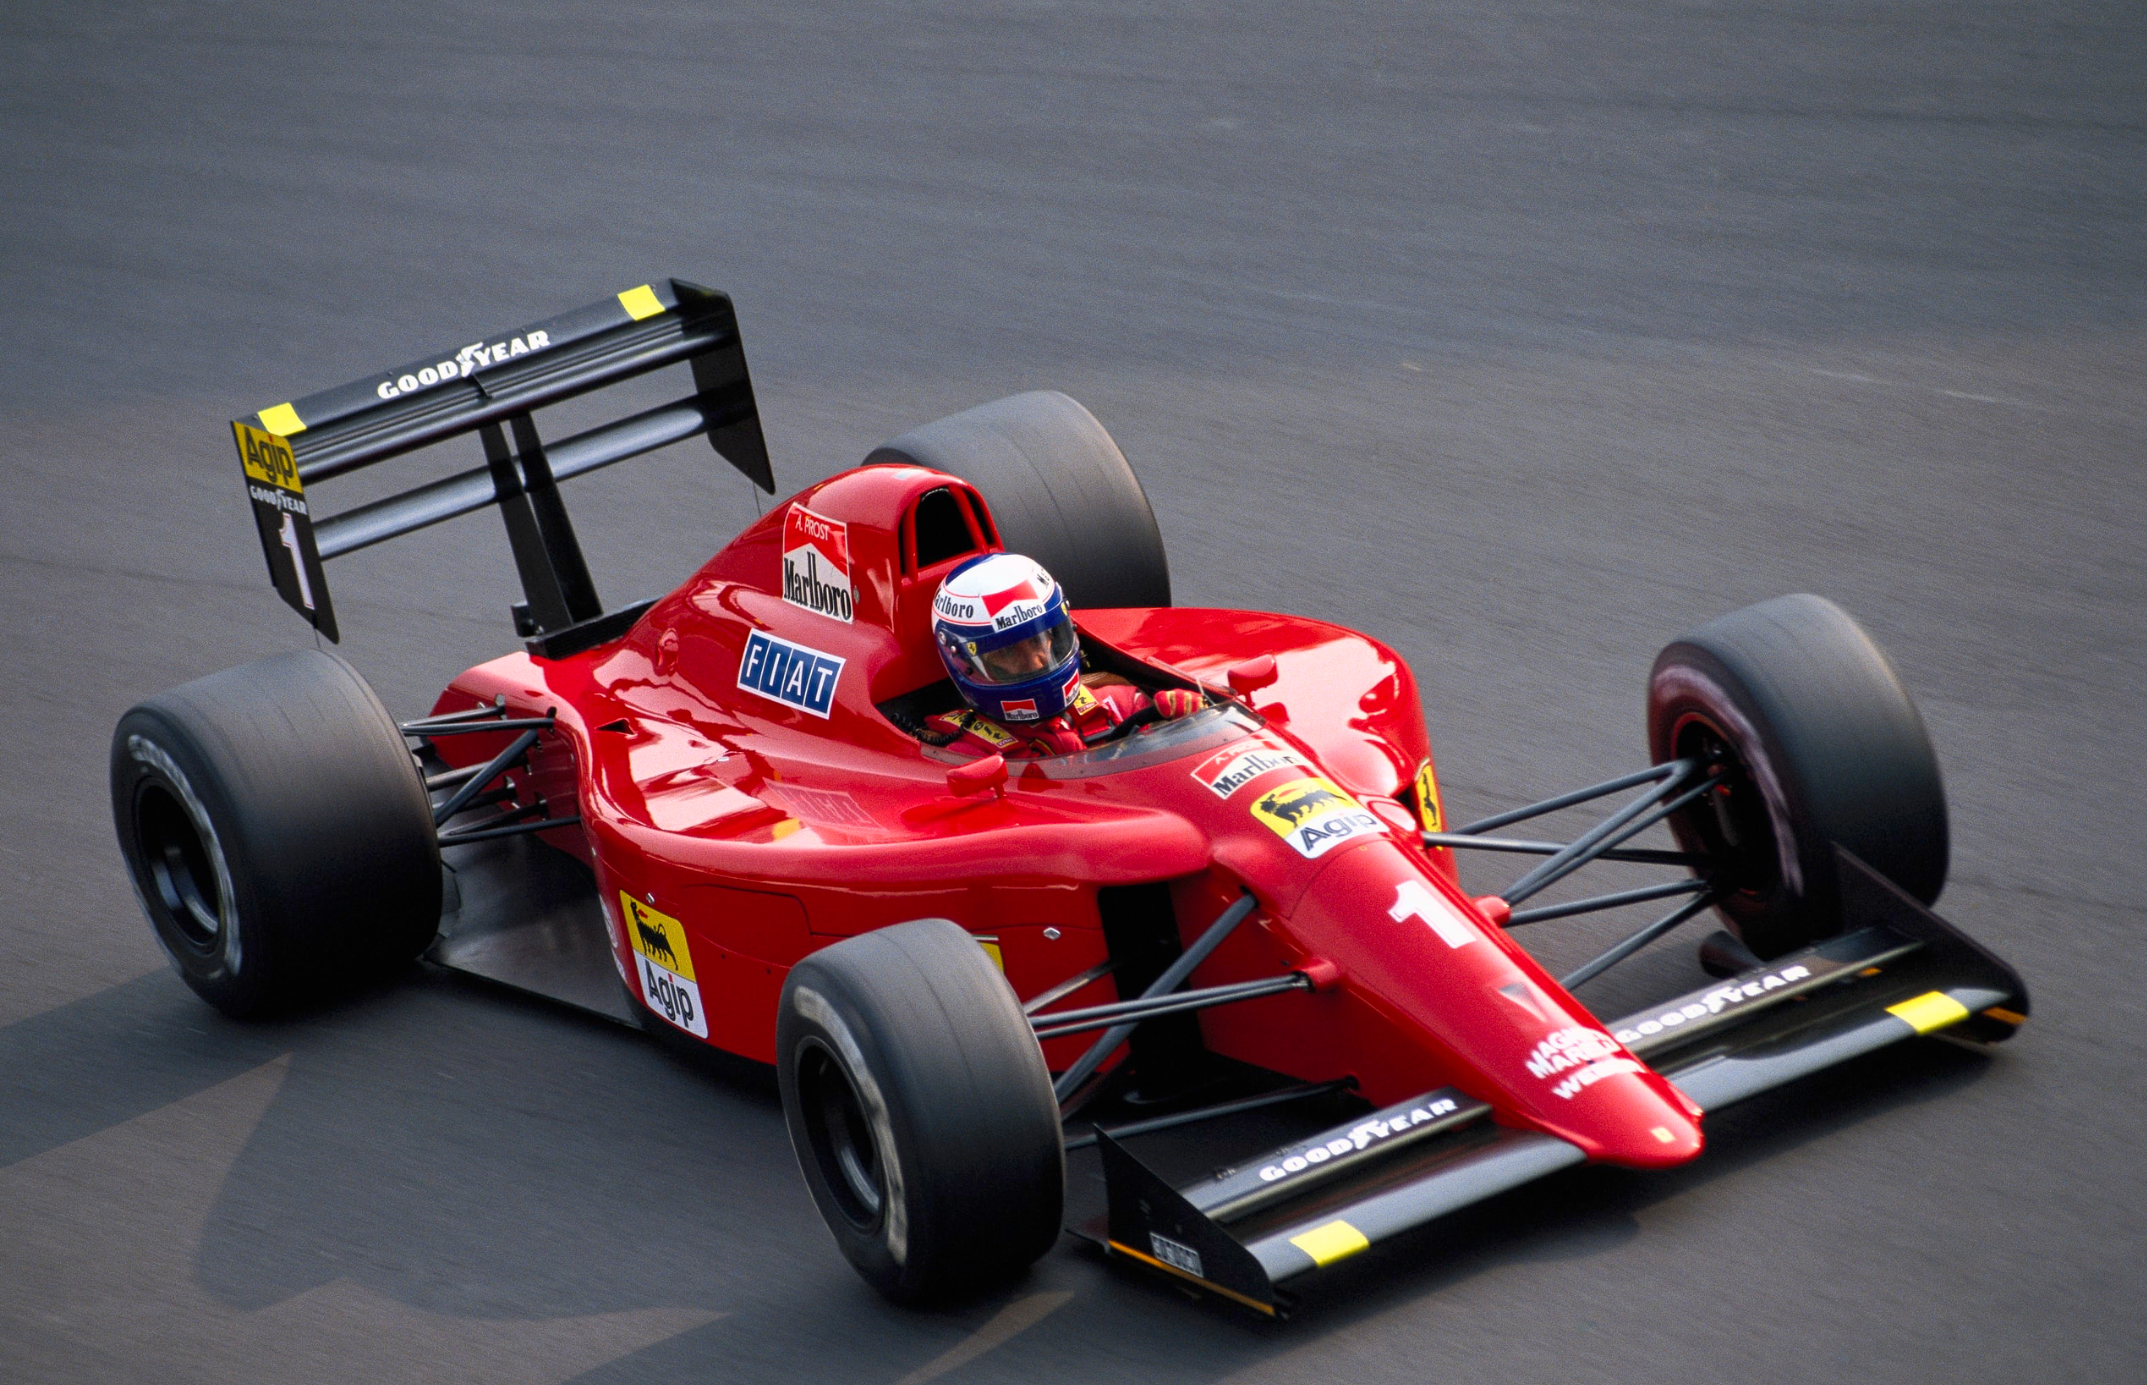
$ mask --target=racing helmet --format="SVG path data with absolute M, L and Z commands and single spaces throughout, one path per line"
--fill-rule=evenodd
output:
M 1080 687 L 1080 645 L 1060 587 L 1038 563 L 1019 554 L 1001 553 L 976 557 L 954 568 L 941 583 L 933 603 L 933 638 L 952 682 L 972 707 L 996 721 L 1017 723 L 1049 721 L 1065 712 Z

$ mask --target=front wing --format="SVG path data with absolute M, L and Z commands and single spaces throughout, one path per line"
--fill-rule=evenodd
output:
M 1447 1087 L 1256 1156 L 1192 1184 L 1172 1186 L 1105 1131 L 1097 1132 L 1109 1200 L 1106 1217 L 1079 1230 L 1114 1256 L 1128 1258 L 1271 1316 L 1288 1310 L 1293 1285 L 1360 1250 L 1585 1159 L 1579 1148 L 1551 1135 L 1497 1125 L 1485 1104 Z M 1902 1040 L 1939 1031 L 1984 1043 L 2007 1039 L 2028 1015 L 2027 991 L 2013 968 L 1842 850 L 1845 929 L 1840 935 L 1711 986 L 1653 1005 L 1606 1027 L 1637 1057 L 1649 1063 L 1706 1110 L 1715 1110 Z

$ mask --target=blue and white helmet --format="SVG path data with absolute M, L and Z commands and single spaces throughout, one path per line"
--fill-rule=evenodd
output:
M 1016 723 L 1049 721 L 1065 712 L 1080 686 L 1079 641 L 1059 586 L 1039 564 L 1019 554 L 1001 553 L 972 559 L 955 568 L 942 582 L 933 602 L 933 634 L 939 653 L 953 683 L 973 708 L 996 721 Z

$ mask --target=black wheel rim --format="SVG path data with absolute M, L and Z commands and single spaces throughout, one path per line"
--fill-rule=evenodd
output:
M 185 805 L 161 784 L 153 782 L 144 785 L 136 800 L 136 836 L 147 873 L 149 889 L 173 939 L 193 954 L 207 959 L 223 950 L 223 901 L 211 850 Z
M 809 1038 L 801 1044 L 797 1072 L 798 1098 L 812 1153 L 831 1196 L 844 1217 L 860 1231 L 869 1231 L 879 1223 L 885 1204 L 884 1176 L 878 1147 L 865 1107 L 842 1059 L 819 1038 Z
M 1696 714 L 1687 714 L 1676 723 L 1671 734 L 1671 758 L 1697 758 L 1721 779 L 1719 785 L 1676 815 L 1672 821 L 1687 847 L 1717 862 L 1712 873 L 1722 887 L 1751 899 L 1773 894 L 1781 879 L 1779 852 L 1767 801 L 1731 742 L 1712 722 Z

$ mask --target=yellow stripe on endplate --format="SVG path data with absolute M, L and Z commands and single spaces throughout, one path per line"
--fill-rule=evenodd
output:
M 305 431 L 306 426 L 290 403 L 286 402 L 260 411 L 257 415 L 263 428 L 277 435 L 287 437 Z
M 1920 1036 L 1966 1019 L 1969 1013 L 1965 1007 L 1943 992 L 1933 991 L 1887 1007 L 1888 1013 L 1907 1022 Z
M 650 285 L 644 285 L 619 293 L 617 297 L 622 306 L 636 322 L 668 311 L 654 293 Z
M 1322 1267 L 1368 1248 L 1370 1241 L 1348 1221 L 1338 1219 L 1291 1238 L 1289 1242 L 1310 1256 L 1317 1266 Z

